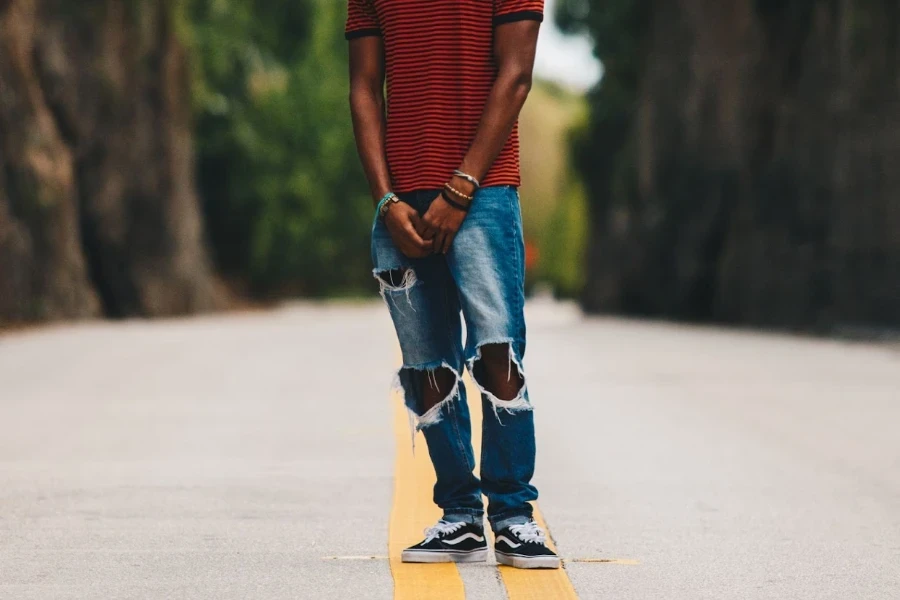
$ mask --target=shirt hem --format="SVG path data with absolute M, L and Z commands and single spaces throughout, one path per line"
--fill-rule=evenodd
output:
M 520 11 L 497 16 L 493 20 L 493 25 L 496 26 L 509 23 L 530 20 L 532 21 L 543 22 L 543 13 L 536 11 Z
M 397 194 L 409 194 L 409 193 L 433 190 L 437 193 L 442 189 L 445 181 L 438 183 L 431 181 L 419 182 L 401 185 L 395 185 L 392 191 Z M 502 177 L 495 179 L 487 178 L 481 185 L 482 188 L 509 186 L 517 188 L 521 186 L 521 177 Z
M 366 29 L 362 29 L 346 32 L 345 33 L 345 39 L 349 41 L 355 39 L 372 36 L 381 37 L 382 33 L 380 29 L 374 28 L 370 28 Z

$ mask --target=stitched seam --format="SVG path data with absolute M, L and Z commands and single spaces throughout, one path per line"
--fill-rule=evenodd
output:
M 524 282 L 523 265 L 520 265 L 520 261 L 519 250 L 517 242 L 517 237 L 520 227 L 513 225 L 511 240 L 512 242 L 516 273 L 516 286 L 515 291 L 517 311 L 517 319 L 522 317 L 524 309 L 524 300 L 521 292 L 524 288 Z M 508 192 L 508 198 L 511 216 L 516 213 L 516 206 L 514 199 L 518 194 L 510 188 Z M 517 327 L 522 324 L 516 323 Z M 523 244 L 525 240 L 521 240 Z M 511 219 L 511 222 L 516 220 Z
M 543 13 L 536 11 L 519 11 L 497 16 L 493 18 L 493 25 L 496 26 L 504 24 L 526 20 L 532 20 L 540 22 L 543 22 Z
M 364 37 L 375 36 L 381 37 L 382 33 L 380 29 L 374 28 L 370 28 L 368 29 L 362 29 L 349 32 L 345 33 L 345 39 L 349 41 L 352 40 Z
M 470 471 L 474 468 L 474 457 L 470 466 L 469 457 L 462 439 L 461 433 L 459 427 L 459 415 L 454 410 L 452 415 L 449 414 L 451 412 L 448 408 L 448 417 L 452 420 L 456 434 L 457 442 L 461 455 Z M 450 311 L 450 300 L 451 284 L 455 287 L 455 282 L 454 282 L 445 258 L 444 259 L 444 265 L 447 270 L 448 281 L 446 283 L 443 295 L 444 311 L 445 317 Z M 455 351 L 458 341 L 454 339 L 453 333 L 453 329 L 448 318 L 445 322 L 447 333 L 447 337 L 451 342 L 451 346 Z M 457 402 L 462 403 L 462 387 L 457 394 Z M 471 417 L 469 420 L 471 429 Z

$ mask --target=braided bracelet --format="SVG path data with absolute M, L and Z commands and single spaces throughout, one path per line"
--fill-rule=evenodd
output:
M 481 185 L 479 181 L 475 177 L 464 172 L 458 169 L 453 172 L 453 175 L 461 178 L 468 181 L 474 185 L 476 189 L 480 189 Z
M 469 212 L 469 206 L 464 205 L 453 200 L 445 190 L 441 190 L 441 197 L 452 207 L 458 210 L 465 212 Z
M 453 194 L 458 197 L 469 202 L 472 202 L 474 198 L 471 196 L 465 194 L 455 188 L 448 183 L 445 183 L 444 186 L 445 189 Z

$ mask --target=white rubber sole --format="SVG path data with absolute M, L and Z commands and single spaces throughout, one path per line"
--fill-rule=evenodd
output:
M 486 562 L 488 554 L 488 548 L 481 549 L 469 552 L 449 552 L 445 551 L 433 552 L 418 550 L 404 550 L 401 555 L 402 562 L 407 563 L 461 563 Z
M 555 556 L 549 557 L 545 556 L 539 557 L 525 557 L 514 555 L 509 555 L 499 552 L 495 552 L 496 559 L 499 564 L 505 565 L 521 569 L 557 569 L 561 567 L 561 562 L 559 558 Z

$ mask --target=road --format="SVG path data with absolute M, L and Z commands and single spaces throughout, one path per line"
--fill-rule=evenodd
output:
M 392 507 L 428 492 L 427 472 L 402 465 L 410 435 L 399 429 L 389 383 L 398 356 L 384 307 L 368 304 L 291 305 L 274 311 L 157 322 L 93 323 L 0 336 L 0 600 L 239 599 L 391 599 L 395 590 L 388 553 Z M 563 574 L 582 599 L 900 599 L 900 354 L 895 347 L 581 316 L 569 306 L 540 302 L 529 306 L 530 335 L 526 367 L 537 420 L 539 506 L 567 563 Z M 419 579 L 458 578 L 467 598 L 522 597 L 491 563 L 415 573 Z M 516 585 L 540 587 L 546 579 L 525 579 Z

